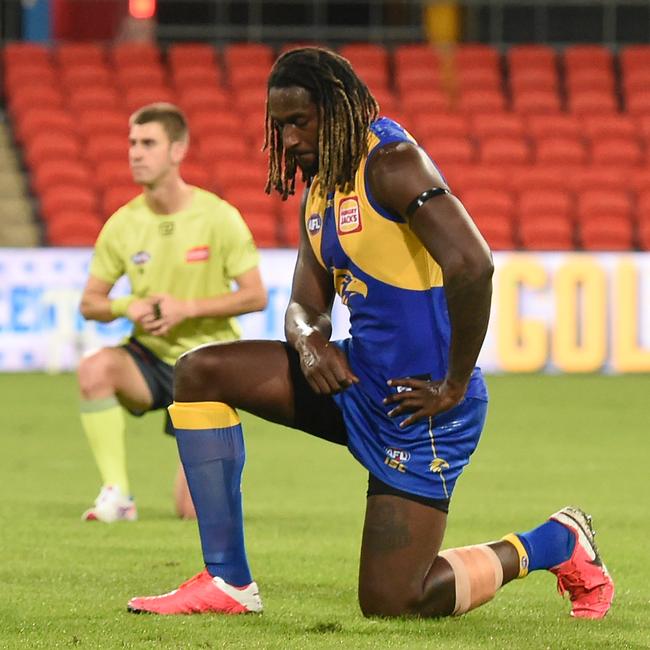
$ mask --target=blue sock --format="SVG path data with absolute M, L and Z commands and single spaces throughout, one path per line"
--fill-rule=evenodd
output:
M 174 425 L 179 452 L 196 512 L 204 560 L 208 572 L 213 576 L 218 576 L 233 586 L 246 586 L 252 581 L 245 550 L 241 490 L 241 477 L 245 459 L 245 450 L 241 425 L 236 412 L 225 404 L 214 402 L 175 403 L 168 408 Z
M 524 533 L 517 533 L 517 537 L 521 540 L 528 555 L 528 571 L 551 568 L 569 559 L 575 546 L 575 537 L 569 528 L 553 520 L 549 520 L 532 530 Z

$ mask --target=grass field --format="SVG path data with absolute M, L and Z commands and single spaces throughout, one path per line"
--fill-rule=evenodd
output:
M 575 502 L 594 514 L 600 548 L 618 587 L 614 607 L 604 621 L 580 621 L 569 618 L 569 604 L 556 595 L 553 575 L 539 572 L 502 590 L 493 602 L 461 618 L 438 620 L 365 620 L 356 603 L 357 560 L 364 503 L 365 475 L 344 450 L 250 417 L 244 417 L 249 460 L 243 477 L 249 559 L 265 603 L 264 615 L 243 617 L 196 616 L 172 618 L 128 615 L 125 608 L 128 597 L 167 591 L 202 568 L 195 522 L 178 522 L 171 513 L 171 486 L 176 464 L 174 442 L 160 434 L 161 414 L 129 420 L 128 446 L 132 487 L 138 501 L 140 522 L 110 525 L 82 523 L 78 518 L 99 490 L 97 475 L 78 423 L 74 376 L 0 375 L 2 414 L 0 466 L 0 648 L 378 648 L 509 649 L 650 648 L 650 569 L 646 545 L 650 530 L 648 451 L 650 376 L 588 377 L 508 376 L 488 377 L 493 403 L 482 443 L 455 493 L 445 546 L 491 540 L 511 531 L 529 529 L 562 505 Z

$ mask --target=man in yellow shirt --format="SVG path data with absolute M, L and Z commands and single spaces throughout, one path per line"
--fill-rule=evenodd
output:
M 126 468 L 124 407 L 135 415 L 167 407 L 172 401 L 173 365 L 180 354 L 203 343 L 236 340 L 241 335 L 234 316 L 264 309 L 267 298 L 258 267 L 259 257 L 250 232 L 236 208 L 211 193 L 184 183 L 178 169 L 188 150 L 189 134 L 184 114 L 172 104 L 159 103 L 142 107 L 129 120 L 129 162 L 135 182 L 141 185 L 144 192 L 110 216 L 98 238 L 79 308 L 85 319 L 107 322 L 125 316 L 134 323 L 130 340 L 117 347 L 102 348 L 82 358 L 78 370 L 81 400 L 81 421 L 102 479 L 102 489 L 93 506 L 82 515 L 83 520 L 117 521 L 137 519 L 136 505 L 130 493 Z M 195 517 L 183 469 L 179 466 L 174 492 L 176 509 L 180 517 Z M 132 294 L 115 299 L 108 295 L 120 277 L 128 276 Z

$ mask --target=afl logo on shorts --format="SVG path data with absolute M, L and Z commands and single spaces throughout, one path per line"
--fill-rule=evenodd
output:
M 395 448 L 385 448 L 386 456 L 384 460 L 384 464 L 391 468 L 396 470 L 401 473 L 406 473 L 407 469 L 406 464 L 410 459 L 411 456 L 409 452 Z
M 343 198 L 339 201 L 338 210 L 337 227 L 339 235 L 344 235 L 362 231 L 362 226 L 359 202 L 357 196 Z
M 314 236 L 320 232 L 322 225 L 322 219 L 319 213 L 315 213 L 310 215 L 307 224 L 307 229 L 310 235 Z

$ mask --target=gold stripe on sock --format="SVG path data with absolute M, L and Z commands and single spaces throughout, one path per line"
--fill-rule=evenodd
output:
M 519 569 L 518 578 L 523 578 L 528 574 L 529 558 L 524 546 L 518 536 L 513 533 L 510 533 L 502 538 L 503 541 L 507 541 L 515 547 L 519 557 Z
M 236 411 L 225 403 L 217 402 L 175 402 L 167 408 L 175 428 L 192 430 L 222 428 L 234 426 L 241 422 Z

